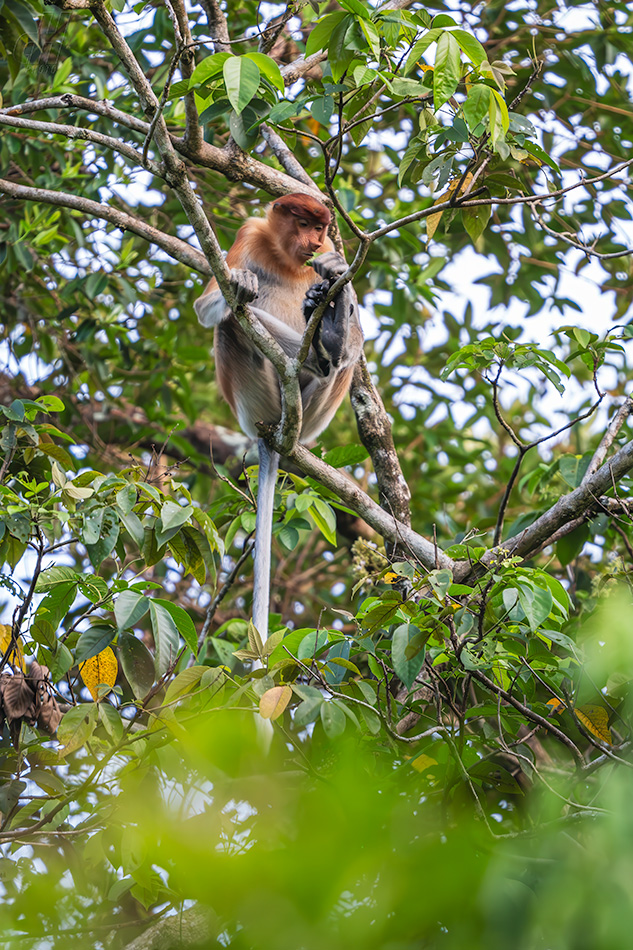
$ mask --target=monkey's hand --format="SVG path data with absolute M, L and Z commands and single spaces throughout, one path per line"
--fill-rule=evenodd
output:
M 313 348 L 315 352 L 319 373 L 323 377 L 327 377 L 333 369 L 337 369 L 340 365 L 344 356 L 345 342 L 348 330 L 348 320 L 345 316 L 345 305 L 341 299 L 349 288 L 344 288 L 326 308 L 313 336 Z M 330 277 L 312 286 L 306 293 L 303 304 L 304 317 L 308 323 L 318 305 L 322 303 L 336 277 Z
M 315 310 L 322 302 L 325 298 L 331 286 L 332 281 L 329 278 L 320 282 L 313 284 L 308 290 L 305 295 L 303 303 L 303 313 L 307 324 Z
M 316 258 L 312 264 L 313 268 L 319 276 L 332 282 L 343 274 L 348 270 L 348 266 L 343 257 L 337 251 L 331 251 L 323 254 Z
M 247 304 L 253 301 L 257 297 L 258 291 L 258 278 L 254 273 L 248 270 L 232 269 L 229 276 L 230 284 L 239 305 Z

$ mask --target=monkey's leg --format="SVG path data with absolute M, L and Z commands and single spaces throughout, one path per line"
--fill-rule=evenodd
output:
M 279 454 L 269 448 L 263 439 L 258 439 L 259 471 L 254 558 L 253 623 L 265 643 L 267 639 L 270 602 L 270 586 L 272 526 L 274 507 L 274 497 L 279 459 Z

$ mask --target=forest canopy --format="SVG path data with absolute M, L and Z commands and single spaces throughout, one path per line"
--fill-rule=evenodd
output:
M 1 920 L 7 945 L 24 948 L 344 948 L 621 948 L 630 943 L 633 827 L 630 820 L 633 645 L 631 629 L 631 292 L 632 4 L 366 1 L 225 4 L 219 0 L 0 0 L 0 602 L 0 844 L 3 856 Z M 234 297 L 224 257 L 244 221 L 294 191 L 316 197 L 332 211 L 331 240 L 350 266 L 339 282 L 354 282 L 366 339 L 348 399 L 316 445 L 298 442 L 299 371 Z M 241 327 L 279 372 L 284 422 L 265 436 L 284 458 L 275 498 L 270 637 L 265 643 L 251 621 L 257 457 L 217 391 L 211 331 L 198 325 L 193 304 L 214 276 Z

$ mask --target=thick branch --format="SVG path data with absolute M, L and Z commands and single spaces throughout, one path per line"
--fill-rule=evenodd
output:
M 411 494 L 401 469 L 399 459 L 394 445 L 390 421 L 377 391 L 373 383 L 364 358 L 361 358 L 355 370 L 351 393 L 351 401 L 356 417 L 359 434 L 362 442 L 370 454 L 378 483 L 379 495 L 382 507 L 393 515 L 397 521 L 408 526 L 411 524 L 410 505 Z
M 226 19 L 222 11 L 218 0 L 201 0 L 201 4 L 206 14 L 209 34 L 211 35 L 215 52 L 231 52 L 229 32 Z
M 325 61 L 328 55 L 327 51 L 321 51 L 311 55 L 307 59 L 302 56 L 297 58 L 294 62 L 281 67 L 281 73 L 286 85 L 290 85 L 302 77 L 316 66 Z
M 103 116 L 118 124 L 139 132 L 146 135 L 150 127 L 148 123 L 113 107 L 107 100 L 93 100 L 85 97 L 72 94 L 64 94 L 0 108 L 0 115 L 6 114 L 12 116 L 35 112 L 50 109 L 76 109 Z
M 425 568 L 432 570 L 438 567 L 451 569 L 455 568 L 455 562 L 442 552 L 436 549 L 435 545 L 414 531 L 408 526 L 397 521 L 364 492 L 341 473 L 329 466 L 310 452 L 305 446 L 297 444 L 289 456 L 304 473 L 313 477 L 336 494 L 343 504 L 351 508 L 382 536 L 388 541 L 405 549 Z
M 192 159 L 197 164 L 221 173 L 230 181 L 243 181 L 261 189 L 274 196 L 284 195 L 294 191 L 315 195 L 314 185 L 273 168 L 245 153 L 233 143 L 221 149 L 203 141 L 195 148 L 184 138 L 169 134 L 174 149 L 181 154 Z M 17 115 L 49 109 L 77 109 L 102 116 L 123 126 L 146 136 L 150 128 L 150 123 L 116 109 L 105 100 L 99 101 L 71 94 L 63 95 L 36 100 L 0 109 L 0 115 Z
M 105 220 L 124 231 L 129 231 L 158 246 L 175 259 L 205 276 L 213 276 L 213 271 L 203 254 L 180 239 L 162 232 L 139 219 L 119 210 L 84 197 L 45 189 L 35 188 L 0 179 L 0 192 L 19 199 L 44 202 L 56 206 L 65 207 Z
M 625 475 L 633 468 L 633 441 L 629 441 L 611 459 L 573 491 L 562 497 L 546 512 L 517 536 L 490 550 L 482 558 L 481 565 L 488 566 L 492 560 L 500 556 L 508 557 L 513 556 L 528 557 L 554 539 L 563 536 L 566 532 L 560 530 L 574 522 L 574 527 L 581 523 L 578 519 L 599 502 L 599 498 L 608 491 Z M 462 581 L 474 571 L 470 564 L 461 564 L 455 575 L 457 582 Z

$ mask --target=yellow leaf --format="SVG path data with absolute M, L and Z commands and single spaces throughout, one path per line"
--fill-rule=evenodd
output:
M 437 764 L 437 761 L 425 754 L 421 754 L 412 760 L 411 764 L 417 771 L 421 772 Z
M 284 686 L 277 686 L 269 689 L 261 696 L 259 706 L 260 715 L 265 719 L 276 719 L 283 713 L 292 695 L 292 691 L 290 687 L 286 685 Z
M 428 217 L 426 226 L 427 232 L 427 242 L 431 241 L 433 237 L 444 211 L 440 211 Z M 436 205 L 449 200 L 458 187 L 461 181 L 461 176 L 457 176 L 451 181 L 447 189 L 433 204 Z M 472 179 L 472 173 L 469 172 L 466 176 L 459 191 L 462 192 L 467 189 Z
M 13 667 L 18 667 L 25 673 L 25 664 L 22 649 L 22 642 L 19 636 L 17 642 L 13 647 L 12 654 L 9 658 L 9 661 Z M 0 656 L 3 656 L 11 646 L 12 640 L 12 626 L 0 624 Z
M 115 684 L 118 671 L 118 663 L 115 655 L 110 647 L 106 647 L 103 651 L 80 664 L 79 669 L 83 680 L 91 695 L 96 702 L 109 692 L 97 689 L 102 684 L 112 688 Z
M 614 744 L 608 724 L 609 715 L 606 709 L 600 705 L 594 704 L 585 704 L 575 709 L 575 714 L 577 718 L 586 730 L 606 744 L 610 745 Z

